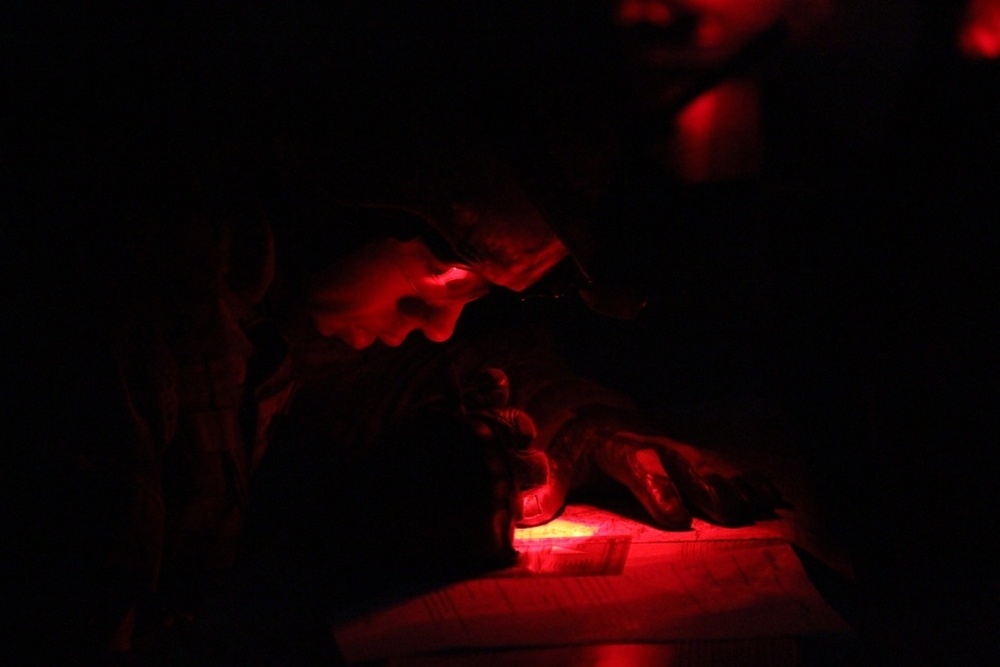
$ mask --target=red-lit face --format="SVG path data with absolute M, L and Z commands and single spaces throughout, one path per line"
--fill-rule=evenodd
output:
M 719 66 L 737 53 L 751 39 L 782 20 L 788 7 L 796 2 L 813 2 L 817 0 L 616 0 L 616 21 L 621 31 L 623 47 L 642 101 L 653 106 L 668 104 L 679 95 L 690 78 Z
M 419 330 L 430 340 L 441 343 L 451 337 L 463 306 L 488 292 L 488 282 L 466 267 L 439 261 L 421 240 L 399 241 L 395 239 L 385 239 L 366 246 L 313 281 L 307 301 L 308 314 L 321 335 L 340 338 L 356 350 L 366 348 L 378 340 L 389 346 L 399 346 L 412 331 Z
M 616 16 L 619 25 L 626 27 L 646 23 L 661 29 L 669 42 L 661 45 L 659 54 L 650 51 L 647 56 L 690 66 L 706 66 L 731 54 L 751 37 L 772 25 L 784 14 L 786 6 L 795 0 L 618 0 Z

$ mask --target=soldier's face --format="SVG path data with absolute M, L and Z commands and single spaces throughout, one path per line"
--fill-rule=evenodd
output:
M 625 28 L 646 24 L 659 30 L 663 40 L 659 48 L 672 51 L 672 59 L 693 66 L 711 64 L 713 60 L 724 57 L 737 49 L 749 38 L 772 25 L 779 20 L 792 0 L 618 0 L 616 4 L 616 21 L 620 27 Z
M 667 103 L 688 80 L 701 72 L 717 67 L 738 52 L 748 41 L 780 20 L 790 4 L 799 0 L 616 0 L 615 15 L 626 57 L 637 85 L 652 105 Z
M 356 349 L 366 348 L 378 340 L 389 346 L 399 346 L 411 332 L 419 330 L 431 341 L 442 342 L 450 338 L 464 306 L 488 291 L 489 283 L 467 267 L 439 261 L 420 239 L 402 241 L 387 239 L 366 246 L 312 281 L 307 298 L 308 314 L 321 335 L 337 337 Z

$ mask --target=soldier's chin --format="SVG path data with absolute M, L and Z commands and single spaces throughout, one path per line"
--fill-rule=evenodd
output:
M 409 334 L 409 331 L 401 334 L 396 333 L 379 335 L 378 338 L 382 343 L 388 347 L 399 347 L 405 341 Z
M 361 350 L 369 347 L 376 341 L 376 335 L 364 329 L 356 328 L 351 328 L 334 332 L 333 335 L 346 343 L 355 350 Z

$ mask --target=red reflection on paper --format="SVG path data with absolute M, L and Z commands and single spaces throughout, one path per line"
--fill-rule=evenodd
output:
M 530 528 L 520 528 L 515 530 L 515 540 L 525 541 L 532 540 L 587 537 L 596 534 L 601 526 L 597 521 L 591 523 L 584 521 L 573 521 L 557 518 L 543 525 Z

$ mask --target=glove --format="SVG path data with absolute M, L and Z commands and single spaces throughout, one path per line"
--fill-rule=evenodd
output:
M 512 474 L 517 495 L 515 502 L 517 527 L 528 527 L 545 523 L 561 509 L 565 494 L 553 494 L 552 472 L 548 456 L 536 444 L 537 428 L 533 419 L 525 411 L 507 405 L 510 393 L 508 376 L 501 369 L 483 368 L 466 381 L 462 398 L 471 422 L 475 424 L 480 437 L 493 442 L 496 449 L 503 452 Z
M 561 429 L 544 452 L 536 441 L 537 428 L 528 413 L 506 405 L 509 395 L 508 376 L 498 369 L 483 369 L 467 383 L 462 398 L 481 438 L 494 444 L 494 449 L 505 452 L 518 496 L 517 527 L 539 526 L 555 517 L 565 502 L 570 487 L 609 478 L 627 487 L 658 526 L 668 530 L 690 530 L 693 515 L 721 526 L 734 527 L 752 524 L 755 520 L 772 517 L 777 507 L 790 507 L 770 481 L 758 472 L 743 472 L 692 447 L 663 436 L 644 434 L 637 429 L 649 430 L 648 424 L 639 424 L 634 415 L 624 415 L 612 408 L 585 410 Z
M 696 448 L 664 437 L 619 432 L 601 443 L 592 453 L 594 465 L 597 469 L 628 487 L 654 520 L 665 528 L 679 530 L 690 528 L 692 513 L 720 526 L 734 527 L 752 524 L 755 520 L 774 516 L 774 509 L 787 504 L 769 480 L 759 473 L 743 473 L 719 461 L 712 461 Z
M 764 475 L 755 472 L 745 473 L 721 461 L 707 456 L 695 447 L 661 436 L 638 433 L 627 429 L 627 423 L 610 415 L 594 414 L 578 418 L 566 425 L 554 441 L 552 447 L 566 453 L 574 468 L 576 479 L 591 483 L 597 478 L 609 478 L 625 486 L 640 503 L 656 524 L 668 530 L 689 530 L 693 515 L 718 525 L 732 527 L 748 525 L 759 519 L 773 517 L 776 508 L 789 506 L 780 493 Z

